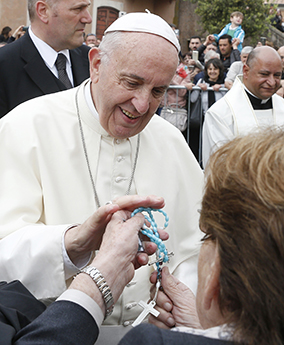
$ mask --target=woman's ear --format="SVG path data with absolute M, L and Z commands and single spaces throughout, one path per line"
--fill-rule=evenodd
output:
M 205 310 L 208 310 L 217 304 L 218 305 L 219 292 L 219 288 L 220 266 L 220 260 L 218 252 L 218 245 L 215 246 L 214 260 L 212 261 L 211 268 L 210 272 L 206 279 L 205 287 L 204 296 L 203 306 Z
M 90 73 L 90 77 L 92 81 L 92 83 L 96 83 L 98 81 L 99 77 L 99 70 L 101 63 L 100 52 L 99 48 L 95 47 L 89 51 Z

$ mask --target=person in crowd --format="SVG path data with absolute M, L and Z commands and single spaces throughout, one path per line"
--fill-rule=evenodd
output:
M 96 46 L 98 46 L 97 42 L 97 38 L 95 34 L 91 33 L 86 35 L 86 39 L 85 41 L 86 45 L 91 47 Z
M 200 47 L 202 43 L 201 42 L 201 37 L 199 36 L 192 36 L 189 41 L 189 49 L 193 51 L 197 51 L 199 47 Z
M 233 45 L 236 41 L 238 43 L 237 47 L 240 52 L 242 51 L 242 45 L 244 40 L 245 34 L 245 33 L 241 26 L 243 19 L 243 13 L 238 11 L 236 11 L 231 13 L 230 18 L 230 23 L 225 26 L 220 32 L 219 34 L 215 34 L 214 36 L 217 42 L 218 42 L 222 35 L 227 34 L 231 36 L 232 38 L 232 43 Z
M 240 52 L 238 49 L 239 40 L 240 39 L 236 38 L 233 43 L 232 40 L 231 35 L 225 34 L 219 38 L 218 47 L 220 54 L 220 58 L 223 63 L 226 74 L 227 73 L 232 63 L 236 61 L 240 61 L 241 60 L 240 56 Z
M 284 30 L 284 29 L 282 25 L 282 16 L 280 8 L 279 10 L 278 8 L 275 15 L 276 16 L 272 18 L 271 23 L 274 26 L 280 31 L 283 32 Z
M 20 40 L 8 45 L 1 50 L 0 55 L 0 117 L 2 117 L 19 104 L 25 101 L 41 95 L 52 93 L 78 85 L 84 80 L 89 77 L 89 72 L 88 53 L 90 48 L 83 44 L 83 34 L 85 25 L 91 23 L 92 20 L 88 10 L 90 4 L 89 0 L 85 0 L 81 1 L 77 0 L 46 0 L 42 1 L 32 0 L 28 0 L 28 7 L 31 24 L 26 35 Z
M 243 67 L 243 76 L 237 76 L 232 87 L 225 96 L 208 109 L 205 118 L 203 129 L 203 166 L 205 166 L 211 153 L 227 141 L 231 140 L 236 136 L 245 134 L 253 130 L 266 126 L 280 125 L 284 124 L 284 100 L 276 94 L 280 84 L 282 69 L 281 59 L 276 51 L 272 47 L 264 46 L 253 49 L 249 55 L 246 63 Z
M 199 46 L 197 50 L 198 50 L 199 56 L 199 60 L 202 64 L 206 63 L 204 61 L 204 57 L 207 52 L 211 50 L 216 51 L 217 51 L 218 48 L 216 43 L 215 41 L 215 37 L 212 35 L 208 35 L 203 43 Z
M 215 58 L 220 60 L 220 55 L 217 51 L 213 50 L 209 50 L 208 53 L 207 51 L 204 57 L 204 62 L 206 63 L 211 59 Z
M 284 315 L 284 304 L 283 300 L 284 286 L 283 280 L 284 270 L 284 202 L 283 172 L 284 168 L 284 131 L 280 129 L 263 131 L 236 138 L 219 149 L 210 159 L 210 163 L 206 171 L 206 184 L 200 214 L 200 226 L 204 234 L 199 258 L 198 273 L 198 288 L 196 299 L 189 289 L 169 273 L 166 267 L 162 270 L 162 281 L 163 291 L 158 292 L 156 309 L 161 312 L 157 319 L 150 316 L 149 321 L 157 326 L 146 324 L 136 327 L 126 335 L 119 345 L 139 344 L 143 345 L 152 343 L 156 345 L 169 344 L 207 345 L 222 344 L 279 345 L 284 343 L 283 321 Z M 157 276 L 153 275 L 150 281 L 155 282 Z
M 190 73 L 191 82 L 194 82 L 195 76 L 197 75 L 204 69 L 202 65 L 201 67 L 200 61 L 196 61 L 192 59 L 192 51 L 189 51 L 185 53 L 183 57 L 183 64 L 187 66 Z
M 20 38 L 26 33 L 27 27 L 23 26 L 25 25 L 20 25 L 13 33 L 9 38 L 7 41 L 7 43 L 11 43 Z
M 116 203 L 103 206 L 95 212 L 93 219 L 86 224 L 86 228 L 100 236 L 104 232 L 99 252 L 87 268 L 79 272 L 67 290 L 47 309 L 44 304 L 34 298 L 18 280 L 8 283 L 0 282 L 0 329 L 2 345 L 21 344 L 76 344 L 93 345 L 97 338 L 102 320 L 111 314 L 113 306 L 127 284 L 134 277 L 134 269 L 146 264 L 148 260 L 147 254 L 153 254 L 157 248 L 154 243 L 144 242 L 145 253 L 137 253 L 138 243 L 138 234 L 146 218 L 139 213 L 130 219 L 131 211 L 138 207 L 163 207 L 164 203 L 163 198 L 151 196 L 146 197 L 136 196 L 125 196 L 118 199 Z M 164 231 L 160 231 L 160 238 L 166 239 L 167 235 Z M 40 279 L 45 273 L 44 268 L 36 278 Z
M 246 62 L 249 54 L 253 49 L 253 47 L 251 46 L 247 46 L 243 48 L 241 52 L 241 61 L 237 61 L 233 62 L 229 69 L 225 79 L 225 86 L 227 89 L 231 89 L 232 86 L 237 75 L 242 75 L 243 73 L 243 66 Z
M 270 15 L 275 15 L 276 11 L 275 5 L 274 4 L 270 4 L 269 15 L 272 16 Z
M 281 83 L 281 86 L 277 92 L 278 95 L 282 97 L 284 97 L 284 46 L 281 46 L 277 51 L 281 59 L 282 65 Z
M 183 55 L 183 61 L 184 65 L 188 66 L 189 68 L 190 66 L 192 70 L 195 66 L 195 62 L 192 58 L 192 51 L 190 50 L 188 51 L 184 54 Z
M 174 24 L 173 23 L 169 23 L 170 26 L 176 35 L 178 40 L 179 40 L 179 31 L 178 27 Z
M 7 26 L 5 26 L 2 30 L 0 36 L 0 42 L 7 42 L 9 39 L 12 33 L 12 31 L 11 27 Z
M 196 86 L 199 86 L 202 91 L 198 90 L 192 90 L 190 99 L 192 103 L 196 103 L 201 91 L 202 104 L 202 108 L 203 114 L 218 100 L 224 96 L 226 92 L 224 91 L 220 91 L 219 92 L 220 88 L 224 88 L 224 68 L 222 63 L 219 58 L 215 58 L 208 60 L 205 64 L 204 77 L 198 80 Z M 212 88 L 214 90 L 208 90 L 208 87 Z
M 215 42 L 211 42 L 213 43 L 210 43 L 207 45 L 205 50 L 204 51 L 204 56 L 207 52 L 212 51 L 217 52 L 218 48 L 216 43 Z
M 182 61 L 178 66 L 175 75 L 171 81 L 170 85 L 181 85 L 187 87 L 182 89 L 169 88 L 165 94 L 161 103 L 160 107 L 162 107 L 160 114 L 160 116 L 168 121 L 178 128 L 182 132 L 187 128 L 187 124 L 188 114 L 186 107 L 187 101 L 187 89 L 191 90 L 194 84 L 192 83 L 195 73 L 196 75 L 195 61 L 189 57 L 191 57 L 191 51 L 185 54 L 184 63 Z
M 108 27 L 99 48 L 92 48 L 89 53 L 90 63 L 90 78 L 82 83 L 79 87 L 33 99 L 18 106 L 0 121 L 0 160 L 6 163 L 0 166 L 0 206 L 2 211 L 0 217 L 0 277 L 4 280 L 18 279 L 40 299 L 57 297 L 64 291 L 69 279 L 88 263 L 94 249 L 88 245 L 78 252 L 81 243 L 89 242 L 90 234 L 85 232 L 81 225 L 94 211 L 107 202 L 125 194 L 160 195 L 166 200 L 165 210 L 169 217 L 169 240 L 166 247 L 175 254 L 168 265 L 171 271 L 195 291 L 197 282 L 197 270 L 198 242 L 201 236 L 198 226 L 198 209 L 202 194 L 203 173 L 180 131 L 170 124 L 154 114 L 177 69 L 180 46 L 172 28 L 161 18 L 153 14 L 136 12 L 124 15 Z M 120 330 L 124 332 L 141 311 L 136 302 L 148 299 L 149 279 L 152 267 L 148 266 L 139 270 L 117 303 L 113 314 L 105 322 L 111 325 L 121 325 L 121 327 L 111 327 L 116 341 Z M 34 279 L 35 273 L 42 270 L 44 264 L 45 279 Z M 157 214 L 157 226 L 164 226 L 164 216 Z
M 209 50 L 204 56 L 204 63 L 208 62 L 209 60 L 214 58 L 219 59 L 220 59 L 220 55 L 217 51 L 211 50 Z M 200 73 L 195 74 L 193 81 L 194 84 L 196 85 L 199 80 L 203 78 L 204 80 L 204 77 L 205 73 L 204 70 L 200 71 L 198 72 Z

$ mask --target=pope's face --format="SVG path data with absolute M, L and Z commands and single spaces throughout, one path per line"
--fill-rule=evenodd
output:
M 178 57 L 176 48 L 166 40 L 156 35 L 141 33 L 125 33 L 125 40 L 121 43 L 121 47 L 111 56 L 107 62 L 101 62 L 98 55 L 99 49 L 93 48 L 90 52 L 90 66 L 92 84 L 91 85 L 92 95 L 95 106 L 99 114 L 101 126 L 113 137 L 123 139 L 133 136 L 141 132 L 148 123 L 159 105 L 166 90 L 169 85 L 177 67 Z
M 281 61 L 276 51 L 269 47 L 261 47 L 262 50 L 258 57 L 252 62 L 251 66 L 244 65 L 243 72 L 243 77 L 244 83 L 247 88 L 251 92 L 257 97 L 261 99 L 266 99 L 272 96 L 278 89 L 280 85 L 282 66 Z

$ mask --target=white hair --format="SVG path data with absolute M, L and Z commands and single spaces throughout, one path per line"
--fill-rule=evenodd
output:
M 205 63 L 211 59 L 213 58 L 217 58 L 220 59 L 220 54 L 212 50 L 211 50 L 207 52 L 204 57 L 204 61 Z
M 242 49 L 241 54 L 249 54 L 254 48 L 251 46 L 246 46 Z

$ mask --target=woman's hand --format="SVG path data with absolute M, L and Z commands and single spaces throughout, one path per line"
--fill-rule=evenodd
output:
M 161 284 L 163 288 L 163 291 L 159 291 L 156 302 L 156 308 L 161 314 L 156 318 L 150 314 L 149 318 L 149 322 L 161 328 L 170 328 L 175 326 L 177 327 L 182 326 L 196 328 L 202 328 L 200 324 L 196 309 L 195 297 L 189 288 L 175 277 L 169 273 L 168 267 L 164 267 L 162 271 L 162 277 Z M 156 284 L 157 275 L 155 271 L 150 278 L 151 283 Z M 154 298 L 155 288 L 155 284 L 151 289 L 151 297 Z

